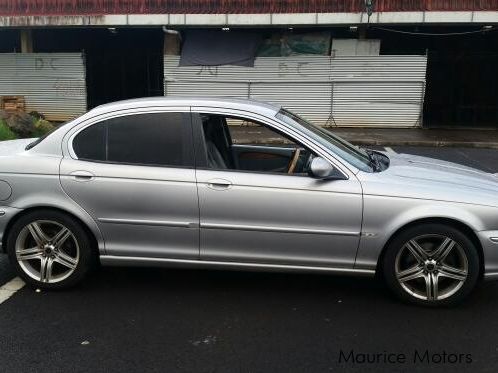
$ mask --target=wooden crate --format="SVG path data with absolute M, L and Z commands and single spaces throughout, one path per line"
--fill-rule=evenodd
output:
M 8 112 L 14 112 L 25 111 L 25 103 L 24 96 L 0 96 L 0 109 L 4 110 Z

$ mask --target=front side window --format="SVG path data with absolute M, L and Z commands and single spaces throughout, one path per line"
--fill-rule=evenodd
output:
M 307 175 L 310 163 L 315 154 L 301 144 L 270 127 L 250 119 L 232 116 L 202 113 L 198 114 L 202 126 L 203 140 L 206 156 L 206 168 L 217 170 L 232 170 L 291 175 Z
M 192 145 L 188 113 L 152 113 L 150 114 L 139 114 L 109 119 L 86 128 L 77 135 L 73 141 L 73 149 L 78 158 L 84 160 L 129 164 L 187 167 L 193 166 L 192 155 Z

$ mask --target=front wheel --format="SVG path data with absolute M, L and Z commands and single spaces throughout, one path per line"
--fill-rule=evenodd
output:
M 437 224 L 428 224 L 410 228 L 404 231 L 394 238 L 387 248 L 382 265 L 386 281 L 391 290 L 400 298 L 411 303 L 429 306 L 455 305 L 469 295 L 476 285 L 478 280 L 480 267 L 477 249 L 471 240 L 465 235 L 453 227 Z
M 47 210 L 34 212 L 23 216 L 13 224 L 7 238 L 7 250 L 10 259 L 20 276 L 33 287 L 49 289 L 58 289 L 70 287 L 81 281 L 92 267 L 95 261 L 95 257 L 91 242 L 88 235 L 79 222 L 70 216 L 60 212 Z

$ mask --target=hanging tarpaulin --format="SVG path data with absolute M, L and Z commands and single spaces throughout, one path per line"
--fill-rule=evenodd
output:
M 261 39 L 261 34 L 249 31 L 196 30 L 189 30 L 184 33 L 185 41 L 182 48 L 180 66 L 209 66 L 232 65 L 251 67 L 254 66 L 254 61 Z

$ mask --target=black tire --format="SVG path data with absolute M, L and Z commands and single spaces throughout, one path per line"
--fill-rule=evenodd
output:
M 21 217 L 16 221 L 8 232 L 7 241 L 7 252 L 10 260 L 20 276 L 26 283 L 34 288 L 49 289 L 67 289 L 81 282 L 95 266 L 97 262 L 96 248 L 93 247 L 92 241 L 81 223 L 69 215 L 62 212 L 51 210 L 37 210 Z M 40 281 L 35 279 L 24 270 L 17 259 L 16 250 L 16 241 L 23 230 L 32 223 L 39 221 L 50 221 L 61 225 L 69 230 L 72 235 L 71 239 L 78 247 L 79 251 L 77 263 L 68 277 L 53 283 Z
M 471 239 L 454 227 L 442 224 L 425 224 L 411 227 L 397 234 L 387 247 L 381 264 L 384 277 L 389 288 L 398 298 L 408 303 L 431 307 L 456 305 L 465 299 L 475 287 L 480 277 L 480 263 L 478 251 Z M 447 237 L 456 243 L 453 250 L 458 252 L 450 255 L 458 255 L 455 260 L 465 263 L 464 254 L 467 267 L 465 280 L 453 279 L 442 276 L 441 279 L 445 281 L 449 288 L 454 285 L 453 290 L 441 293 L 442 300 L 437 297 L 430 298 L 426 293 L 426 299 L 417 298 L 417 292 L 413 290 L 418 286 L 427 290 L 428 286 L 426 280 L 434 270 L 434 276 L 437 276 L 438 280 L 429 283 L 439 284 L 439 277 L 444 273 L 440 263 L 448 260 L 437 261 L 438 265 L 435 269 L 432 263 L 437 256 L 430 250 L 426 250 L 429 254 L 426 260 L 418 261 L 409 249 L 405 245 L 414 239 L 429 241 L 432 235 L 435 240 L 440 238 L 444 241 Z M 396 273 L 400 273 L 396 263 L 400 263 L 402 258 L 406 258 L 406 252 L 413 257 L 409 270 L 416 267 L 421 262 L 425 264 L 419 265 L 424 277 L 410 280 L 401 284 Z M 406 288 L 412 286 L 408 291 Z

